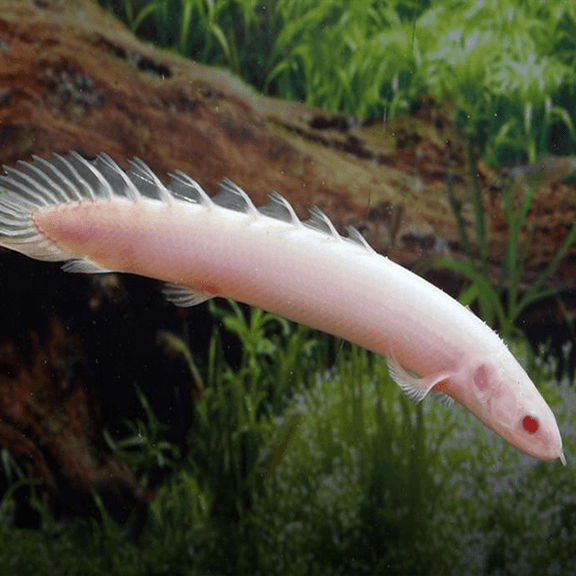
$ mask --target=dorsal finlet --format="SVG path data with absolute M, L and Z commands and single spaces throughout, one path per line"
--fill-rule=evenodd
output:
M 127 173 L 128 177 L 132 180 L 142 194 L 149 197 L 158 199 L 166 203 L 172 203 L 173 197 L 165 186 L 156 175 L 148 166 L 148 165 L 139 158 L 135 158 L 130 161 L 131 166 Z
M 48 186 L 66 202 L 77 200 L 79 196 L 79 192 L 70 179 L 56 166 L 54 162 L 50 162 L 43 158 L 33 155 L 34 162 L 29 165 L 30 171 L 34 171 L 37 176 L 48 184 Z
M 77 162 L 79 168 L 83 169 L 97 182 L 97 187 L 90 183 L 88 183 L 88 189 L 87 191 L 90 199 L 95 200 L 103 197 L 108 200 L 112 199 L 115 195 L 114 191 L 104 176 L 100 168 L 95 165 L 98 158 L 93 162 L 88 161 L 75 151 L 71 151 L 70 157 Z
M 373 249 L 359 230 L 352 226 L 347 226 L 348 238 L 351 241 L 363 247 L 371 252 L 375 253 L 377 252 Z
M 167 187 L 167 188 L 176 198 L 204 206 L 208 208 L 213 206 L 212 198 L 204 191 L 198 182 L 197 182 L 185 173 L 179 170 L 177 170 L 170 174 L 171 180 Z
M 84 191 L 78 189 L 83 199 L 97 200 L 97 196 L 93 186 L 88 179 L 93 177 L 93 165 L 75 151 L 71 151 L 67 157 L 61 157 L 66 165 L 70 166 L 70 172 L 80 185 Z
M 34 178 L 24 171 L 23 167 L 19 161 L 18 165 L 20 169 L 8 166 L 2 166 L 6 176 L 2 176 L 0 182 L 2 182 L 7 190 L 16 191 L 19 193 L 19 198 L 24 198 L 29 199 L 41 206 L 48 206 L 56 202 L 57 200 L 53 193 Z
M 260 213 L 272 218 L 292 224 L 298 227 L 302 226 L 302 224 L 288 200 L 276 191 L 272 190 L 269 194 L 269 202 L 267 205 L 263 206 L 258 209 Z
M 232 181 L 226 177 L 221 184 L 218 194 L 211 199 L 215 204 L 224 208 L 251 215 L 257 215 L 258 211 L 244 190 Z
M 90 187 L 88 183 L 80 174 L 72 162 L 72 157 L 67 158 L 59 154 L 55 153 L 53 158 L 60 163 L 61 168 L 67 172 L 76 196 L 75 200 L 80 201 L 90 195 Z
M 291 224 L 297 228 L 304 226 L 337 241 L 347 240 L 374 252 L 358 230 L 348 227 L 349 237 L 343 238 L 326 215 L 317 206 L 310 209 L 310 219 L 302 222 L 287 199 L 275 191 L 270 191 L 268 204 L 257 209 L 243 189 L 227 178 L 222 182 L 218 195 L 211 198 L 194 179 L 178 169 L 172 174 L 170 183 L 166 187 L 147 164 L 138 158 L 131 160 L 129 169 L 125 171 L 107 154 L 101 153 L 91 162 L 72 150 L 66 157 L 56 154 L 49 160 L 37 157 L 31 162 L 18 162 L 18 168 L 5 167 L 6 176 L 0 176 L 0 182 L 11 193 L 3 199 L 3 223 L 7 226 L 15 222 L 16 215 L 25 207 L 29 210 L 36 206 L 45 207 L 62 203 L 101 199 L 112 200 L 116 197 L 126 197 L 136 202 L 143 197 L 170 203 L 176 198 L 209 208 L 214 205 L 249 215 L 262 215 Z M 16 229 L 21 230 L 21 224 L 19 220 Z
M 121 169 L 118 165 L 110 156 L 105 153 L 100 153 L 96 159 L 95 164 L 109 183 L 114 194 L 118 195 L 121 194 L 133 201 L 137 201 L 141 195 L 138 189 L 130 179 L 125 171 Z
M 337 240 L 342 240 L 342 238 L 330 220 L 321 209 L 314 205 L 310 210 L 310 219 L 303 222 L 304 225 L 321 232 L 329 234 L 333 238 Z

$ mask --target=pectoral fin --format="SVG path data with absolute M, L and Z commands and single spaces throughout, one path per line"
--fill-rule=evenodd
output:
M 405 395 L 409 398 L 417 402 L 422 401 L 435 386 L 450 376 L 449 374 L 444 372 L 424 377 L 419 377 L 410 374 L 407 370 L 403 368 L 395 358 L 387 358 L 387 362 L 389 373 L 392 378 L 400 387 Z
M 191 287 L 173 283 L 167 283 L 162 291 L 167 300 L 177 306 L 186 307 L 190 307 L 195 306 L 214 297 L 214 294 L 209 294 L 199 289 L 195 289 Z

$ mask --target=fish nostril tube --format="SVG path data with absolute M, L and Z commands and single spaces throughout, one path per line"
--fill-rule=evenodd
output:
M 479 390 L 485 390 L 488 386 L 488 376 L 487 372 L 486 367 L 482 365 L 476 371 L 474 375 L 474 382 L 476 386 Z

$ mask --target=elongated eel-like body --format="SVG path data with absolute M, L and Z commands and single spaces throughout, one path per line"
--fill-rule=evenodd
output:
M 228 297 L 267 310 L 358 344 L 388 359 L 391 375 L 408 395 L 420 401 L 429 391 L 441 392 L 463 404 L 482 421 L 515 446 L 540 459 L 563 458 L 562 444 L 555 418 L 538 391 L 498 335 L 461 304 L 420 277 L 374 252 L 356 230 L 349 229 L 350 238 L 340 236 L 323 212 L 313 208 L 310 221 L 301 222 L 285 199 L 274 192 L 270 196 L 270 204 L 258 210 L 245 193 L 230 181 L 225 181 L 219 194 L 211 199 L 193 179 L 178 171 L 166 187 L 151 170 L 137 159 L 125 173 L 104 153 L 91 163 L 73 152 L 65 158 L 57 155 L 50 161 L 38 158 L 31 163 L 20 162 L 17 169 L 5 167 L 6 176 L 0 177 L 0 245 L 41 260 L 68 260 L 65 269 L 81 272 L 128 272 L 168 281 L 166 296 L 180 306 L 192 305 L 214 296 Z

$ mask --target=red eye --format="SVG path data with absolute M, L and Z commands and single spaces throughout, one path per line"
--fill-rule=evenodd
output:
M 538 431 L 539 427 L 539 423 L 538 419 L 532 416 L 528 415 L 522 419 L 522 425 L 525 431 L 529 434 L 534 434 Z

